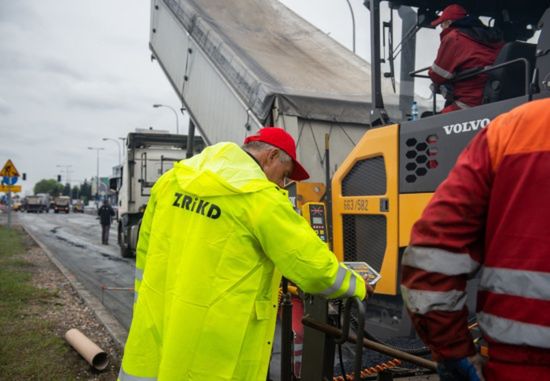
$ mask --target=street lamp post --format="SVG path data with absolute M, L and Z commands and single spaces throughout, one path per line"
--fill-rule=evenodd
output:
M 127 137 L 118 137 L 118 139 L 122 141 L 123 150 L 123 154 L 124 156 L 122 157 L 126 157 L 127 155 L 126 150 L 127 146 L 126 148 Z
M 120 143 L 117 139 L 109 138 L 104 137 L 104 138 L 101 139 L 104 141 L 112 141 L 116 143 L 118 148 L 118 161 L 119 167 L 121 164 L 121 147 Z
M 64 168 L 65 170 L 65 181 L 70 184 L 70 172 L 71 172 L 69 168 L 73 166 L 71 165 L 56 165 L 57 168 Z
M 154 104 L 153 106 L 154 108 L 165 107 L 171 109 L 175 116 L 176 120 L 176 133 L 179 134 L 179 122 L 178 115 L 176 111 L 173 107 L 167 105 L 161 104 Z
M 352 31 L 353 43 L 352 47 L 353 49 L 353 53 L 355 53 L 356 49 L 356 35 L 355 18 L 352 6 L 349 0 L 346 0 L 347 3 L 351 14 L 352 26 Z
M 96 203 L 96 207 L 98 206 L 99 196 L 99 151 L 104 150 L 104 148 L 102 147 L 88 147 L 89 150 L 96 150 L 97 154 L 96 176 L 96 193 L 95 197 Z

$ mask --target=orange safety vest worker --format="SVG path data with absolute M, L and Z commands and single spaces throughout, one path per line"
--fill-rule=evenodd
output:
M 419 335 L 432 349 L 434 359 L 444 364 L 466 358 L 477 353 L 468 330 L 465 286 L 468 279 L 479 273 L 477 319 L 488 346 L 489 359 L 484 368 L 486 380 L 550 380 L 550 242 L 548 224 L 550 209 L 550 98 L 528 103 L 498 117 L 476 136 L 458 158 L 456 165 L 435 193 L 420 219 L 413 227 L 410 245 L 403 256 L 402 289 L 403 297 Z

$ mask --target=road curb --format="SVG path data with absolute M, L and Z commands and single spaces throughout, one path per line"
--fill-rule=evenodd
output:
M 51 251 L 25 226 L 22 223 L 21 225 L 25 231 L 45 253 L 51 261 L 67 279 L 73 288 L 81 298 L 92 311 L 98 319 L 104 326 L 120 349 L 123 349 L 125 343 L 127 338 L 128 332 L 103 305 L 100 301 L 87 290 L 53 255 Z

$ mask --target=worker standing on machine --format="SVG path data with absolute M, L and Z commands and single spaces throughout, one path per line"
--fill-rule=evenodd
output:
M 179 162 L 159 179 L 153 188 L 141 227 L 136 260 L 136 300 L 132 321 L 119 375 L 119 381 L 138 380 L 250 381 L 266 379 L 274 333 L 281 273 L 306 292 L 324 295 L 329 298 L 354 297 L 365 298 L 367 290 L 364 280 L 355 272 L 341 264 L 303 218 L 295 212 L 283 186 L 287 177 L 294 180 L 305 180 L 310 176 L 296 159 L 295 141 L 283 128 L 261 128 L 257 134 L 247 137 L 242 148 L 232 143 L 221 143 L 208 147 L 201 154 Z
M 487 74 L 481 74 L 462 80 L 454 81 L 457 75 L 466 71 L 476 69 L 481 69 L 486 66 L 493 64 L 503 44 L 501 33 L 495 29 L 487 27 L 476 18 L 468 16 L 466 10 L 458 4 L 451 4 L 445 8 L 440 16 L 430 24 L 435 27 L 440 24 L 442 30 L 440 35 L 441 41 L 436 58 L 428 72 L 436 91 L 442 94 L 446 99 L 445 108 L 440 112 L 445 113 L 479 105 L 482 103 L 483 92 L 487 78 Z
M 550 98 L 528 103 L 498 117 L 476 136 L 461 154 L 449 176 L 438 188 L 419 221 L 413 227 L 410 244 L 403 255 L 402 294 L 418 334 L 431 349 L 442 380 L 482 380 L 484 375 L 486 380 L 550 380 L 550 243 L 547 221 L 550 214 L 550 126 Z M 467 325 L 466 284 L 479 270 L 480 276 L 477 304 L 477 320 L 484 338 L 488 344 L 488 360 L 481 371 L 482 358 L 476 351 Z

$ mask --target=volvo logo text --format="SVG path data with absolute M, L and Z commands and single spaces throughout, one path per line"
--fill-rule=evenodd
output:
M 454 124 L 442 126 L 446 134 L 449 135 L 453 133 L 456 134 L 474 131 L 485 128 L 490 122 L 490 118 L 485 118 L 481 119 Z

